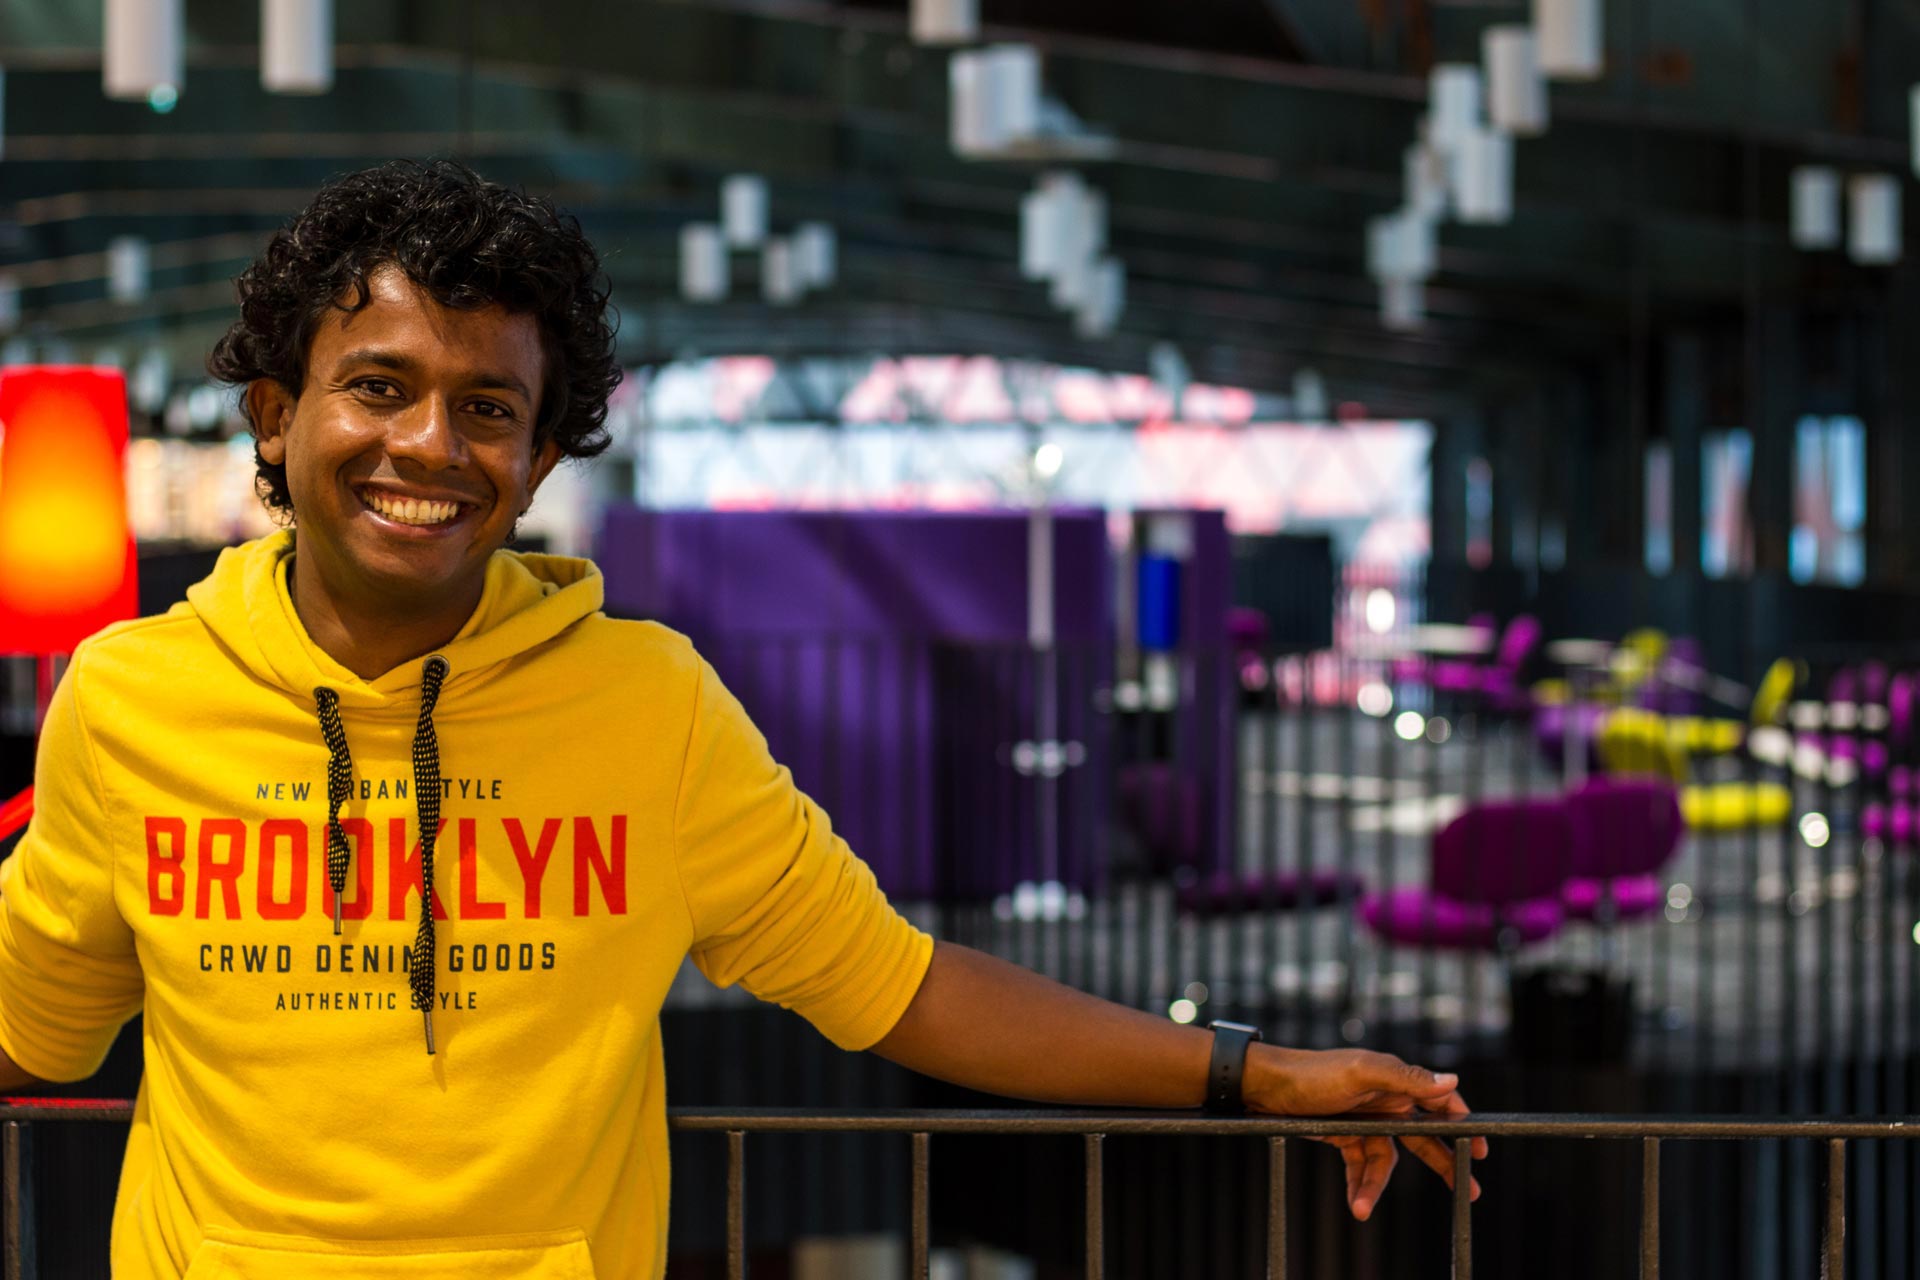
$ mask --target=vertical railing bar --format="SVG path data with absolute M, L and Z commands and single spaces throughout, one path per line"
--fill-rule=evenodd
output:
M 1085 1162 L 1086 1280 L 1104 1280 L 1104 1240 L 1103 1135 L 1095 1133 L 1085 1136 Z
M 1830 1139 L 1829 1144 L 1829 1157 L 1822 1280 L 1843 1280 L 1845 1255 L 1845 1209 L 1846 1139 Z
M 25 1228 L 23 1209 L 24 1171 L 21 1167 L 21 1123 L 8 1120 L 0 1137 L 4 1150 L 0 1154 L 0 1177 L 4 1177 L 4 1222 L 6 1237 L 4 1266 L 6 1280 L 24 1280 Z
M 1643 1139 L 1643 1172 L 1642 1182 L 1640 1280 L 1658 1280 L 1660 1267 L 1660 1140 L 1656 1138 Z
M 1286 1280 L 1287 1231 L 1285 1199 L 1286 1195 L 1286 1139 L 1282 1137 L 1269 1138 L 1269 1191 L 1267 1237 L 1267 1280 Z
M 929 1154 L 930 1134 L 916 1131 L 912 1136 L 912 1174 L 911 1275 L 915 1280 L 929 1280 Z
M 1471 1280 L 1471 1239 L 1470 1190 L 1472 1182 L 1471 1163 L 1471 1138 L 1459 1138 L 1454 1143 L 1453 1239 L 1453 1280 Z
M 745 1280 L 746 1271 L 744 1211 L 744 1131 L 730 1129 L 727 1134 L 728 1146 L 727 1235 L 727 1273 L 729 1280 Z

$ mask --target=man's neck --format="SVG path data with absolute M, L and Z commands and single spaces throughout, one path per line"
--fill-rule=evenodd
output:
M 328 589 L 312 556 L 293 555 L 289 571 L 289 588 L 296 614 L 311 640 L 332 658 L 363 679 L 374 679 L 402 664 L 435 651 L 453 639 L 478 607 L 480 590 L 471 591 L 471 598 L 432 602 L 419 600 L 358 602 Z

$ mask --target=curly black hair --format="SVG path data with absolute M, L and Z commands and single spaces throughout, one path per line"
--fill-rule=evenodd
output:
M 605 422 L 609 398 L 623 375 L 615 360 L 608 285 L 596 253 L 573 217 L 560 213 L 549 201 L 488 181 L 457 162 L 436 160 L 424 163 L 397 160 L 333 179 L 321 188 L 307 208 L 271 238 L 263 252 L 236 281 L 241 315 L 208 355 L 208 370 L 214 378 L 238 385 L 269 377 L 297 396 L 304 385 L 310 343 L 320 320 L 331 306 L 356 311 L 370 302 L 369 278 L 379 269 L 394 267 L 448 308 L 477 309 L 492 305 L 537 318 L 546 360 L 533 446 L 552 440 L 566 457 L 592 458 L 610 444 Z M 256 442 L 257 487 L 267 508 L 286 517 L 292 510 L 285 469 L 261 459 Z

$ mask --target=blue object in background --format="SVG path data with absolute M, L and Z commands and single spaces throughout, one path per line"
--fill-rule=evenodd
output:
M 1181 561 L 1169 556 L 1144 554 L 1138 560 L 1136 603 L 1137 641 L 1141 649 L 1151 652 L 1171 652 L 1179 646 L 1181 632 Z

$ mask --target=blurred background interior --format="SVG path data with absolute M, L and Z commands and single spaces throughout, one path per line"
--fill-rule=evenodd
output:
M 1903 246 L 1920 108 L 1920 8 L 1901 0 L 546 0 L 0 0 L 0 365 L 79 364 L 121 371 L 131 427 L 123 469 L 141 612 L 164 611 L 228 544 L 269 531 L 233 391 L 206 380 L 204 355 L 233 316 L 232 278 L 326 177 L 397 156 L 451 155 L 571 209 L 603 253 L 622 323 L 612 452 L 556 474 L 523 527 L 522 545 L 597 558 L 613 614 L 660 619 L 692 636 L 901 907 L 937 932 L 1178 1021 L 1243 1018 L 1288 1044 L 1377 1046 L 1460 1072 L 1483 1110 L 1811 1115 L 1910 1113 L 1920 1084 L 1920 422 L 1920 296 Z M 664 1015 L 676 1104 L 858 1107 L 979 1103 L 828 1045 L 792 1016 L 713 989 L 689 968 Z M 757 1140 L 749 1234 L 756 1277 L 901 1275 L 907 1150 L 886 1138 Z M 1111 1140 L 1109 1275 L 1260 1275 L 1266 1150 L 1258 1141 Z M 1666 1165 L 1664 1261 L 1677 1276 L 1788 1277 L 1813 1273 L 1826 1152 L 1791 1141 L 1675 1149 Z M 1483 1276 L 1626 1276 L 1636 1262 L 1637 1150 L 1509 1142 L 1489 1162 L 1474 1246 Z M 934 1181 L 936 1275 L 1031 1278 L 1081 1273 L 1076 1141 L 944 1139 Z M 1295 1275 L 1445 1275 L 1447 1203 L 1414 1169 L 1371 1229 L 1343 1221 L 1331 1155 L 1295 1154 Z M 102 1274 L 118 1135 L 42 1132 L 34 1138 L 40 1274 Z M 1850 1152 L 1848 1262 L 1857 1277 L 1920 1274 L 1920 1163 L 1906 1143 Z M 720 1143 L 677 1137 L 672 1275 L 720 1275 Z M 30 784 L 36 704 L 57 664 L 26 654 L 0 660 L 0 799 Z M 131 1096 L 139 1038 L 130 1031 L 104 1074 L 72 1093 Z

